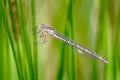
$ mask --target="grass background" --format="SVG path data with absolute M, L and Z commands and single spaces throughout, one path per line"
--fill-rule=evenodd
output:
M 0 80 L 120 80 L 120 65 L 119 61 L 120 53 L 119 47 L 120 47 L 120 0 L 0 0 Z M 77 51 L 68 45 L 61 41 L 47 34 L 47 42 L 44 44 L 35 44 L 37 41 L 37 36 L 33 35 L 33 28 L 35 28 L 42 23 L 51 26 L 59 32 L 87 47 L 108 59 L 108 64 L 105 64 L 95 59 L 93 59 L 77 54 Z

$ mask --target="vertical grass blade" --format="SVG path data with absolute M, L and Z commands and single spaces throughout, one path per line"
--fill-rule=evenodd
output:
M 37 41 L 37 36 L 35 35 L 33 35 L 33 48 L 34 62 L 34 80 L 38 80 L 38 49 L 37 44 L 35 44 Z M 35 8 L 36 4 L 35 5 L 36 1 L 35 0 L 31 0 L 31 9 L 32 23 L 32 29 L 34 29 L 35 28 L 36 30 L 36 6 Z
M 21 55 L 22 53 L 20 52 L 19 38 L 20 36 L 19 36 L 19 30 L 18 30 L 20 26 L 18 22 L 18 18 L 17 17 L 19 16 L 17 15 L 17 6 L 16 6 L 16 1 L 12 2 L 9 0 L 8 3 L 9 4 L 10 20 L 11 20 L 11 24 L 12 25 L 11 28 L 12 28 L 12 32 L 13 32 L 13 39 L 14 39 L 14 42 L 15 43 L 17 48 L 16 48 L 16 51 L 17 51 L 17 57 L 20 65 L 21 65 L 19 66 L 21 70 L 21 74 L 22 74 L 22 76 L 24 76 L 24 74 L 26 74 L 26 71 L 23 70 L 23 68 L 25 68 L 24 65 L 22 65 L 23 63 L 22 63 L 22 56 Z M 25 69 L 26 70 L 26 69 Z M 23 78 L 24 78 L 24 77 Z
M 107 34 L 106 27 L 107 29 L 106 24 L 106 1 L 102 0 L 98 1 L 100 2 L 100 6 L 99 13 L 100 11 L 98 19 L 98 25 L 97 32 L 98 32 L 96 36 L 97 36 L 96 43 L 96 47 L 95 45 L 96 49 L 96 52 L 100 52 L 101 50 L 101 49 L 105 48 L 106 49 L 106 45 L 107 39 L 106 40 L 107 36 L 106 38 Z M 91 72 L 93 72 L 92 76 L 92 80 L 96 80 L 101 78 L 105 78 L 103 77 L 99 77 L 102 75 L 100 74 L 96 74 L 99 73 L 99 68 L 97 66 L 96 62 L 94 62 L 93 67 L 93 71 Z M 105 52 L 103 53 L 107 53 L 105 49 Z M 103 67 L 102 65 L 101 67 Z
M 57 80 L 62 80 L 64 75 L 64 72 L 65 68 L 64 70 L 65 65 L 64 67 L 65 61 L 65 44 L 63 42 L 62 47 L 62 48 L 59 61 L 60 61 L 58 65 L 57 76 Z
M 3 18 L 1 11 L 0 13 L 0 45 L 1 43 L 0 50 L 0 65 L 4 64 L 3 63 L 3 46 L 2 48 L 3 42 L 3 32 L 2 27 L 3 29 L 2 21 L 3 23 Z M 0 80 L 3 80 L 3 66 L 0 66 Z M 2 8 L 0 5 L 0 12 L 1 10 L 2 11 L 1 7 Z
M 120 65 L 119 60 L 120 52 L 119 47 L 120 49 L 120 21 L 119 23 L 120 19 L 120 0 L 119 2 L 118 13 L 116 19 L 116 24 L 114 28 L 114 31 L 113 42 L 114 40 L 113 44 L 114 48 L 113 46 L 113 80 L 119 80 L 120 79 L 119 76 L 120 72 L 119 74 L 120 69 Z
M 15 61 L 17 68 L 17 72 L 20 79 L 23 79 L 21 71 L 19 62 L 17 56 L 16 52 L 17 54 L 16 49 L 15 47 L 16 47 L 14 43 L 14 41 L 12 37 L 12 34 L 10 32 L 10 28 L 8 23 L 8 19 L 6 14 L 6 10 L 4 6 L 2 1 L 0 1 L 0 5 L 3 17 L 3 20 L 4 28 L 7 33 L 9 37 L 10 42 L 12 49 L 15 60 Z
M 22 41 L 24 52 L 23 54 L 25 54 L 27 64 L 26 64 L 28 68 L 28 73 L 26 73 L 30 75 L 29 76 L 28 78 L 32 80 L 34 79 L 34 74 L 33 63 L 32 56 L 32 52 L 31 48 L 32 48 L 30 44 L 30 41 L 27 30 L 27 24 L 26 26 L 25 21 L 26 19 L 24 14 L 26 14 L 22 11 L 24 11 L 23 8 L 24 8 L 23 5 L 22 0 L 18 0 L 17 5 L 18 14 L 19 18 L 20 28 Z
M 72 47 L 72 51 L 70 55 L 69 53 L 69 63 L 70 63 L 68 67 L 70 71 L 69 75 L 70 73 L 69 77 L 71 77 L 68 79 L 72 80 L 76 80 L 76 76 L 75 67 L 75 55 L 73 49 Z M 74 34 L 73 21 L 73 0 L 70 0 L 69 3 L 68 7 L 67 20 L 70 26 L 70 31 L 72 40 L 74 38 L 73 34 Z
M 9 38 L 7 34 L 6 37 L 6 44 L 5 45 L 6 49 L 6 53 L 7 57 L 6 55 L 7 65 L 7 80 L 10 79 L 8 80 L 12 80 L 12 78 L 11 75 L 12 77 L 11 70 L 11 59 L 9 58 L 11 58 L 10 54 L 11 56 L 10 51 L 10 47 Z

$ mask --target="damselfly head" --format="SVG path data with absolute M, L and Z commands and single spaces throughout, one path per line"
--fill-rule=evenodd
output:
M 46 26 L 44 24 L 40 24 L 39 27 L 44 30 L 48 32 L 50 34 L 54 34 L 55 31 L 54 30 L 52 27 Z
M 44 24 L 41 24 L 40 23 L 39 28 L 44 29 L 45 29 L 46 26 Z

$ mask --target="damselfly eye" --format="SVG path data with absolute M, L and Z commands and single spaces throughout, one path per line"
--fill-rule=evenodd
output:
M 41 24 L 40 23 L 39 28 L 44 29 L 45 27 L 45 25 L 44 24 Z

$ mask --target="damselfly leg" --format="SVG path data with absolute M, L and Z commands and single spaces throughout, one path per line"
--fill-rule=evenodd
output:
M 37 28 L 33 28 L 33 33 L 36 38 L 37 36 L 37 42 L 35 43 L 42 44 L 46 43 L 47 39 L 46 34 L 46 32 L 38 27 Z

